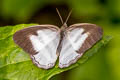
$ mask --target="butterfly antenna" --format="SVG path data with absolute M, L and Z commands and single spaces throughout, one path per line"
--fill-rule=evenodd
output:
M 62 23 L 63 25 L 63 20 L 58 9 L 56 7 L 56 10 L 59 16 Z
M 65 22 L 66 24 L 72 12 L 72 8 L 68 15 Z

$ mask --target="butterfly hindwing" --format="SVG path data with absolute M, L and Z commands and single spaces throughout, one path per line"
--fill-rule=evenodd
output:
M 48 69 L 54 66 L 54 65 L 56 61 L 58 56 L 57 53 L 57 48 L 59 44 L 60 39 L 59 28 L 55 27 L 57 26 L 49 25 L 39 25 L 37 26 L 26 28 L 22 30 L 18 31 L 14 34 L 13 38 L 16 44 L 20 46 L 23 50 L 30 54 L 31 57 L 34 64 L 35 64 L 39 67 L 41 68 Z
M 63 38 L 62 47 L 59 58 L 59 67 L 62 68 L 67 67 L 72 64 L 76 62 L 83 54 L 84 52 L 93 46 L 96 42 L 102 38 L 102 29 L 99 27 L 93 24 L 84 23 L 82 24 L 76 24 L 72 25 L 66 29 L 65 37 Z
M 59 67 L 62 68 L 67 67 L 71 64 L 75 62 L 76 62 L 76 58 L 78 58 L 82 55 L 80 54 L 78 54 L 74 49 L 72 45 L 69 40 L 69 38 L 66 34 L 64 38 L 63 37 L 61 52 L 60 50 L 59 63 Z

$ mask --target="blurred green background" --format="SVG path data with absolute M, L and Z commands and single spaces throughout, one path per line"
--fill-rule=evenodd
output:
M 53 80 L 120 80 L 120 0 L 0 0 L 0 26 L 13 25 L 27 23 L 49 24 L 53 24 L 59 26 L 59 27 L 62 25 L 59 18 L 55 8 L 58 8 L 64 20 L 65 20 L 70 10 L 73 9 L 73 11 L 68 22 L 68 26 L 69 25 L 76 23 L 91 23 L 96 24 L 102 27 L 104 31 L 104 34 L 108 34 L 112 36 L 113 36 L 113 38 L 106 47 L 102 48 L 101 50 L 88 61 L 84 64 L 79 67 L 76 68 L 65 72 L 55 76 L 50 79 Z

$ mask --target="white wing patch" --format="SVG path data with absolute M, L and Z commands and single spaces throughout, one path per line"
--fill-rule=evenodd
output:
M 77 28 L 68 33 L 69 34 L 68 38 L 74 49 L 75 50 L 81 49 L 80 48 L 88 36 L 89 33 L 87 33 L 81 34 L 85 31 L 84 30 L 83 28 Z
M 35 55 L 31 55 L 31 59 L 32 58 L 34 63 L 36 63 L 38 67 L 46 69 L 53 67 L 56 61 L 58 56 L 57 55 L 56 53 L 58 45 L 60 40 L 60 36 L 59 32 L 56 32 L 49 29 L 44 29 L 42 30 L 38 30 L 37 33 L 39 35 L 35 36 L 37 35 L 32 35 L 31 34 L 30 39 L 34 48 L 34 50 L 38 53 Z
M 67 32 L 67 34 L 63 40 L 62 45 L 62 47 L 59 58 L 59 67 L 62 68 L 67 67 L 72 64 L 76 62 L 82 55 L 82 54 L 83 53 L 79 54 L 75 51 L 78 51 L 81 47 L 84 42 L 88 36 L 89 33 L 87 33 L 81 34 L 85 31 L 84 30 L 83 28 L 77 28 L 71 31 Z

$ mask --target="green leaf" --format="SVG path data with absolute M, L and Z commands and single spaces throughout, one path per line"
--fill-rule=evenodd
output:
M 110 41 L 112 37 L 110 36 L 104 36 L 102 40 L 101 40 L 95 45 L 84 54 L 77 62 L 69 67 L 62 69 L 58 68 L 58 60 L 54 68 L 47 70 L 41 69 L 35 66 L 32 62 L 28 54 L 26 53 L 14 43 L 12 38 L 14 33 L 18 30 L 22 29 L 26 27 L 32 26 L 33 25 L 37 25 L 35 24 L 19 24 L 21 25 L 12 26 L 0 27 L 0 79 L 5 80 L 42 80 L 40 79 L 45 80 L 47 80 L 51 78 L 53 76 L 62 72 L 69 70 L 78 66 L 79 66 L 84 63 L 94 54 L 102 47 Z

